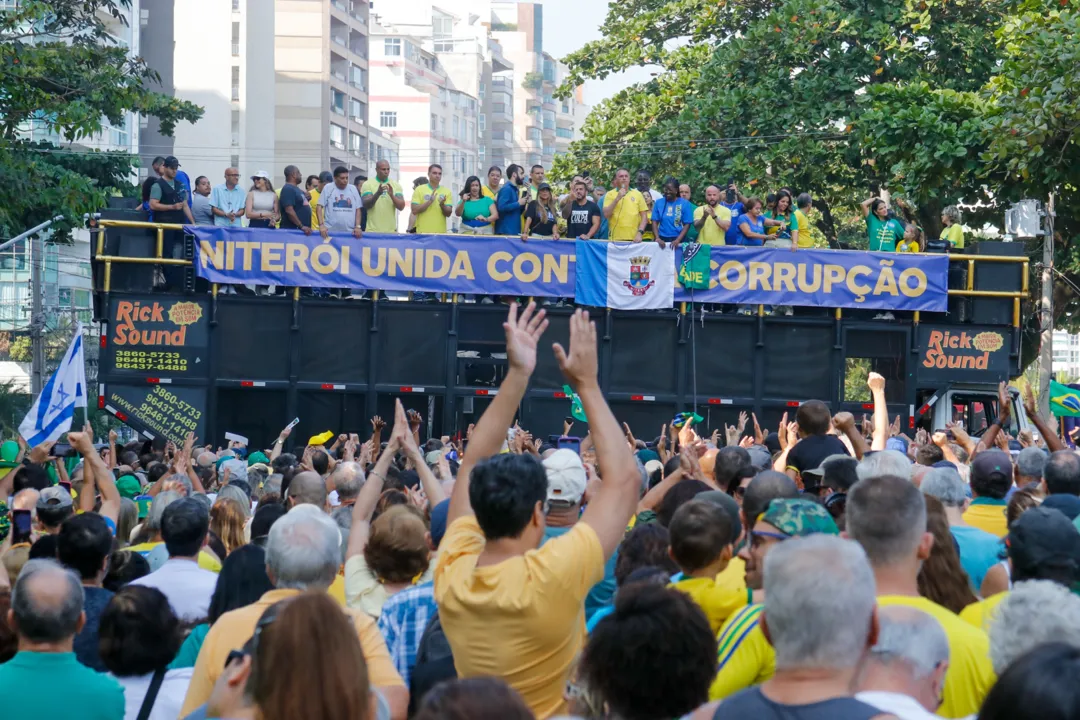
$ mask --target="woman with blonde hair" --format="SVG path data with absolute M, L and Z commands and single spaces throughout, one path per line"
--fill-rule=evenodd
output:
M 531 201 L 526 207 L 524 218 L 524 227 L 521 240 L 526 241 L 530 237 L 549 238 L 555 240 L 559 239 L 558 219 L 562 214 L 550 186 L 546 183 L 541 183 L 538 188 L 536 199 Z
M 246 203 L 245 214 L 249 221 L 249 227 L 258 228 L 273 228 L 279 219 L 278 198 L 274 191 L 269 175 L 266 171 L 258 171 L 252 177 L 253 184 L 248 193 Z
M 210 531 L 218 537 L 225 547 L 226 555 L 245 544 L 244 535 L 244 529 L 246 521 L 246 514 L 241 504 L 232 498 L 224 497 L 217 499 L 210 511 Z

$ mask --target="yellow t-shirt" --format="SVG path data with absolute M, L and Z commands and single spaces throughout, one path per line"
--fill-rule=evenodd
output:
M 810 221 L 803 211 L 796 209 L 795 214 L 797 221 L 799 231 L 798 248 L 812 248 L 814 245 L 814 240 L 810 232 L 811 225 Z
M 969 605 L 960 612 L 959 618 L 988 633 L 998 605 L 1007 597 L 1009 591 L 1003 591 L 978 602 Z
M 963 249 L 965 241 L 962 225 L 954 224 L 943 230 L 941 238 L 949 242 L 952 247 L 958 249 Z
M 198 554 L 197 565 L 201 568 L 216 573 L 220 573 L 222 567 L 221 562 L 213 555 L 203 550 Z M 130 546 L 122 549 L 124 551 L 129 551 L 136 552 L 145 557 L 153 550 L 164 543 L 160 541 L 158 542 L 148 542 Z
M 641 225 L 641 218 L 640 213 L 647 212 L 647 204 L 642 194 L 637 190 L 632 189 L 616 204 L 614 203 L 618 195 L 618 190 L 611 190 L 603 198 L 603 208 L 613 207 L 611 218 L 608 220 L 609 232 L 609 239 L 613 241 L 632 241 Z
M 486 541 L 473 515 L 455 520 L 444 535 L 434 576 L 434 590 L 442 626 L 453 652 L 455 666 L 459 677 L 497 676 L 519 692 L 538 718 L 547 718 L 568 712 L 563 695 L 568 672 L 585 640 L 584 601 L 590 589 L 604 577 L 604 555 L 599 539 L 591 527 L 579 521 L 569 532 L 548 541 L 538 548 L 494 565 L 476 567 Z
M 384 585 L 370 568 L 363 552 L 348 559 L 345 564 L 343 585 L 347 606 L 360 610 L 375 618 L 380 618 L 381 609 L 389 597 Z M 416 579 L 414 584 L 422 584 L 430 581 L 434 568 L 434 562 Z
M 703 244 L 721 246 L 725 245 L 725 232 L 710 216 L 699 231 L 698 242 Z M 732 218 L 731 211 L 727 208 L 718 204 L 713 208 L 717 218 L 722 221 L 726 220 L 730 223 Z M 693 217 L 695 223 L 705 216 L 705 205 L 696 208 Z
M 488 185 L 482 185 L 481 190 L 482 196 L 493 200 L 497 200 L 496 192 L 492 191 Z
M 437 198 L 442 196 L 445 200 L 448 207 L 452 202 L 450 190 L 445 185 L 434 189 L 429 183 L 417 187 L 413 194 L 411 202 L 415 204 L 424 204 L 433 194 L 437 199 L 425 210 L 416 216 L 416 222 L 415 226 L 417 234 L 445 234 L 447 230 L 447 218 L 443 213 Z
M 989 639 L 984 631 L 971 625 L 947 609 L 923 597 L 886 595 L 877 597 L 879 606 L 884 607 L 901 605 L 915 608 L 927 613 L 939 621 L 948 639 L 950 656 L 944 684 L 944 701 L 937 713 L 943 718 L 961 718 L 978 713 L 984 699 L 996 680 L 989 654 Z
M 747 604 L 747 591 L 733 591 L 719 586 L 714 578 L 686 578 L 668 586 L 688 595 L 701 607 L 707 618 L 714 634 L 719 632 L 724 624 L 732 614 Z
M 395 233 L 397 228 L 397 222 L 396 218 L 397 210 L 390 195 L 384 192 L 367 212 L 367 230 L 372 232 L 387 233 Z M 375 178 L 370 178 L 361 185 L 361 195 L 362 199 L 377 192 L 381 184 L 390 185 L 392 195 L 403 199 L 402 187 L 396 182 L 391 180 L 381 183 Z
M 185 717 L 206 703 L 231 651 L 242 648 L 251 637 L 262 614 L 270 606 L 282 600 L 300 594 L 299 590 L 280 589 L 267 592 L 256 602 L 224 614 L 209 629 L 199 652 L 180 716 Z M 376 687 L 404 686 L 404 682 L 396 670 L 376 621 L 362 612 L 348 608 L 342 608 L 354 624 L 366 663 L 369 684 Z
M 718 637 L 718 672 L 709 689 L 709 700 L 714 701 L 723 699 L 750 687 L 761 684 L 775 674 L 775 652 L 764 636 L 759 624 L 759 619 L 763 608 L 763 604 L 754 604 L 746 607 L 733 615 L 721 630 Z
M 716 587 L 747 594 L 747 589 L 745 578 L 745 561 L 741 558 L 737 556 L 732 558 L 727 567 L 716 576 Z
M 1004 500 L 998 500 L 990 498 L 975 498 L 967 510 L 963 514 L 963 521 L 970 525 L 1001 538 L 1005 537 L 1008 531 L 1006 514 L 1007 504 Z
M 314 218 L 315 209 L 318 205 L 319 198 L 320 196 L 320 192 L 317 188 L 313 188 L 310 192 L 310 198 L 309 202 L 312 210 L 313 218 Z

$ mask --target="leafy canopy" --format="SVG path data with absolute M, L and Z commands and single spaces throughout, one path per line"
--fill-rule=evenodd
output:
M 48 144 L 29 142 L 20 134 L 32 124 L 71 142 L 87 141 L 108 125 L 121 125 L 128 111 L 159 118 L 163 132 L 170 134 L 178 121 L 195 122 L 203 112 L 197 105 L 150 90 L 161 79 L 140 57 L 133 57 L 110 33 L 106 17 L 123 24 L 123 9 L 130 6 L 130 0 L 23 0 L 16 8 L 0 12 L 0 235 L 12 236 L 60 213 L 66 218 L 55 226 L 62 239 L 66 231 L 79 223 L 83 214 L 103 207 L 107 196 L 130 187 L 134 159 L 127 154 L 62 151 Z

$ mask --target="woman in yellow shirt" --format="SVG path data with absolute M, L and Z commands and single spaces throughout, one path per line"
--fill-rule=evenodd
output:
M 964 235 L 962 226 L 960 224 L 960 213 L 958 208 L 954 205 L 950 205 L 943 209 L 941 218 L 943 226 L 941 238 L 949 243 L 949 250 L 964 250 Z

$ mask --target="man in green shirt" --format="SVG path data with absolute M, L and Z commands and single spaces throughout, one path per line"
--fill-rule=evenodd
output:
M 0 697 L 4 698 L 4 717 L 40 720 L 123 720 L 125 713 L 124 690 L 110 675 L 100 674 L 78 662 L 73 651 L 73 639 L 85 622 L 82 587 L 78 578 L 53 560 L 35 559 L 27 562 L 15 583 L 8 618 L 18 638 L 18 652 L 12 659 L 0 666 Z M 64 692 L 56 692 L 56 687 L 62 687 Z
M 405 202 L 401 186 L 396 182 L 389 179 L 390 165 L 387 159 L 377 161 L 375 178 L 366 180 L 361 187 L 362 203 L 368 214 L 367 230 L 371 232 L 397 233 L 397 211 L 405 209 Z

